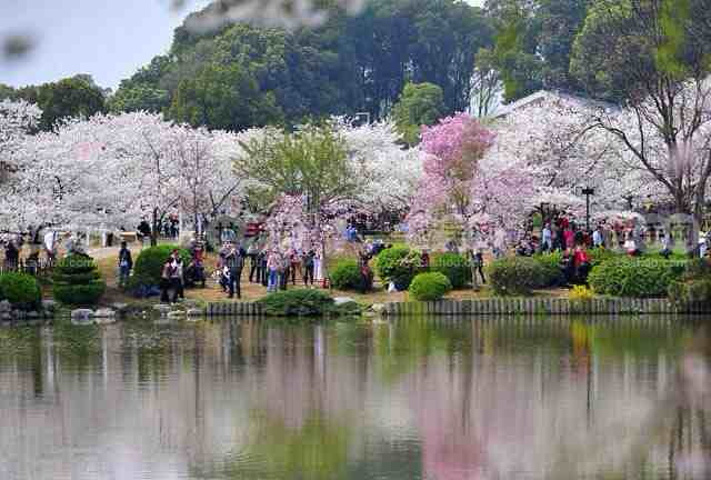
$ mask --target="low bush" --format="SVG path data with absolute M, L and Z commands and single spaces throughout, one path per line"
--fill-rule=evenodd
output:
M 505 257 L 491 263 L 488 269 L 490 282 L 494 291 L 498 295 L 529 295 L 533 289 L 539 288 L 546 278 L 546 272 L 541 263 L 533 258 L 527 257 Z
M 135 290 L 142 288 L 160 285 L 161 273 L 163 265 L 174 249 L 179 247 L 172 245 L 159 245 L 152 247 L 143 249 L 138 256 L 135 262 L 132 276 L 130 282 L 130 289 Z M 188 249 L 179 249 L 180 254 L 186 267 L 187 267 L 191 257 Z
M 334 305 L 334 301 L 329 295 L 322 291 L 311 289 L 293 289 L 269 294 L 258 301 L 263 305 L 265 314 L 269 316 L 287 317 L 296 316 L 322 316 L 333 311 Z
M 451 284 L 452 288 L 457 289 L 464 287 L 471 279 L 471 271 L 469 263 L 465 257 L 454 253 L 443 253 L 434 256 L 430 266 L 430 271 L 441 273 L 447 277 Z
M 358 290 L 362 289 L 362 284 L 361 272 L 357 262 L 354 260 L 342 260 L 336 264 L 336 265 L 330 273 L 330 279 L 333 287 L 340 290 Z
M 711 302 L 711 279 L 702 279 L 686 281 L 675 281 L 670 284 L 668 290 L 668 295 L 669 299 L 673 304 L 682 309 L 694 304 L 707 303 Z
M 439 300 L 448 292 L 452 289 L 452 285 L 447 276 L 439 272 L 430 272 L 428 273 L 421 273 L 416 276 L 411 283 L 408 291 L 416 300 L 425 301 Z
M 106 284 L 102 279 L 95 263 L 91 257 L 83 254 L 73 253 L 59 261 L 54 270 L 52 279 L 53 285 L 53 295 L 56 300 L 62 303 L 74 305 L 95 305 L 106 290 Z
M 9 272 L 0 275 L 0 301 L 7 300 L 15 308 L 21 310 L 33 310 L 38 309 L 41 303 L 41 289 L 36 279 L 30 274 Z
M 593 268 L 588 278 L 589 283 L 597 293 L 625 297 L 643 298 L 648 297 L 661 297 L 666 295 L 671 283 L 681 278 L 684 271 L 684 264 L 676 261 L 669 261 L 657 258 L 640 258 L 618 257 L 605 261 Z
M 382 251 L 376 258 L 375 266 L 378 274 L 383 281 L 388 282 L 393 282 L 398 290 L 402 291 L 407 289 L 415 276 L 422 270 L 421 264 L 422 260 L 420 254 L 405 247 L 393 247 Z
M 627 257 L 627 255 L 623 253 L 616 252 L 607 248 L 592 248 L 587 250 L 588 255 L 590 259 L 590 263 L 592 267 L 597 266 L 607 261 Z
M 541 269 L 541 276 L 536 283 L 534 288 L 543 288 L 556 287 L 562 285 L 565 280 L 560 265 L 562 257 L 562 253 L 558 251 L 557 252 L 537 254 L 532 257 L 539 265 Z

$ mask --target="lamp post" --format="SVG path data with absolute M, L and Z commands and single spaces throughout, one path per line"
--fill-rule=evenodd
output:
M 586 187 L 581 190 L 582 194 L 586 196 L 586 228 L 587 232 L 590 232 L 590 196 L 595 194 L 595 189 L 590 187 Z

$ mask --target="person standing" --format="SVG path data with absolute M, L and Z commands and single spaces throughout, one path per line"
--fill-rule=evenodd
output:
M 257 279 L 259 279 L 259 261 L 258 257 L 260 252 L 256 242 L 250 245 L 247 250 L 247 256 L 250 261 L 249 282 L 252 283 L 256 272 Z
M 235 291 L 238 299 L 241 299 L 241 284 L 240 286 L 242 272 L 244 264 L 244 257 L 241 251 L 237 250 L 233 244 L 225 257 L 225 265 L 229 272 L 228 286 L 229 292 L 228 298 L 234 298 Z
M 173 295 L 173 303 L 177 302 L 178 298 L 184 299 L 184 290 L 183 279 L 184 265 L 178 249 L 174 249 L 171 255 L 171 263 L 172 267 L 171 278 L 171 285 L 174 290 Z
M 601 233 L 601 228 L 598 224 L 593 232 L 592 236 L 592 240 L 594 248 L 602 248 L 604 245 L 604 237 L 602 231 Z
M 5 268 L 10 271 L 14 271 L 18 269 L 19 265 L 19 250 L 15 244 L 15 240 L 11 239 L 7 242 L 5 249 Z
M 275 250 L 270 250 L 267 255 L 267 264 L 266 268 L 268 272 L 268 277 L 267 292 L 275 292 L 278 288 L 278 270 L 280 267 L 280 259 L 278 254 Z
M 131 252 L 128 248 L 126 242 L 122 240 L 121 245 L 118 256 L 119 276 L 119 288 L 124 288 L 128 286 L 128 282 L 132 268 L 133 264 Z
M 290 249 L 289 257 L 290 263 L 289 267 L 291 276 L 292 284 L 294 287 L 296 284 L 297 272 L 300 279 L 303 275 L 301 265 L 301 261 L 300 256 L 298 252 L 295 248 Z
M 170 256 L 164 263 L 161 272 L 161 284 L 160 282 L 161 296 L 160 300 L 162 303 L 166 303 L 170 302 L 168 292 L 171 287 L 171 283 L 173 275 L 173 264 L 172 259 Z
M 314 279 L 314 264 L 315 254 L 314 250 L 309 250 L 303 257 L 302 261 L 303 281 L 305 286 L 309 285 L 313 287 Z
M 288 253 L 280 254 L 279 286 L 281 290 L 287 290 L 289 274 L 290 266 L 291 264 Z
M 549 223 L 545 223 L 542 232 L 541 245 L 541 249 L 543 252 L 547 252 L 553 249 L 552 238 L 552 232 Z
M 151 228 L 149 224 L 145 218 L 142 219 L 137 228 L 140 238 L 141 243 L 143 246 L 146 238 L 150 239 L 151 233 Z

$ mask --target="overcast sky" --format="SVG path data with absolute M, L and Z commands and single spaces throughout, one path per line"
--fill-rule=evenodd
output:
M 0 82 L 16 86 L 42 83 L 81 73 L 91 74 L 100 86 L 115 88 L 121 79 L 128 77 L 140 66 L 149 62 L 155 55 L 167 51 L 172 40 L 173 29 L 180 24 L 187 12 L 177 14 L 169 9 L 170 0 L 0 0 L 0 38 L 17 33 L 29 33 L 35 36 L 38 45 L 30 56 L 19 62 L 0 63 Z M 205 4 L 206 0 L 192 0 L 191 5 L 194 9 Z
M 37 46 L 30 56 L 19 62 L 0 63 L 0 82 L 15 86 L 44 83 L 80 73 L 91 74 L 100 86 L 115 89 L 121 79 L 127 78 L 156 55 L 166 52 L 171 44 L 173 29 L 181 23 L 187 12 L 177 14 L 169 9 L 170 0 L 0 0 L 0 38 L 17 33 L 30 33 L 36 38 Z M 188 10 L 195 10 L 207 4 L 209 0 L 188 0 Z M 484 0 L 468 0 L 473 4 L 481 4 Z

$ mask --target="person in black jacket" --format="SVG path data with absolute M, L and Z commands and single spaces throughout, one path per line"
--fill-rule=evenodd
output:
M 119 278 L 119 288 L 127 287 L 130 274 L 133 264 L 131 252 L 127 247 L 127 243 L 124 241 L 121 242 L 121 246 L 118 257 L 118 263 L 120 275 Z

